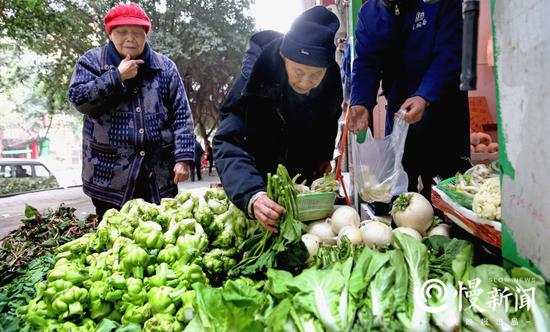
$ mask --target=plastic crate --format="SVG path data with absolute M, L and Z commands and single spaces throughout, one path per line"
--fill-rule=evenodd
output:
M 455 177 L 451 177 L 437 184 L 437 188 L 442 191 L 448 196 L 456 202 L 462 206 L 471 210 L 473 202 L 473 197 L 467 195 L 463 193 L 457 192 L 453 190 L 448 188 L 448 185 L 455 185 Z
M 297 195 L 298 217 L 300 221 L 309 221 L 321 219 L 328 217 L 332 213 L 336 196 L 336 193 L 328 192 L 318 192 L 314 193 L 306 193 Z

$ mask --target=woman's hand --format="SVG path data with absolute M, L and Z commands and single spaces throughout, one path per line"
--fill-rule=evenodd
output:
M 274 233 L 278 233 L 278 229 L 276 227 L 279 218 L 285 213 L 285 209 L 269 198 L 267 194 L 263 194 L 254 202 L 253 207 L 254 215 L 260 224 L 269 231 Z
M 138 70 L 139 65 L 144 63 L 144 61 L 142 60 L 131 60 L 130 55 L 127 55 L 125 59 L 122 60 L 118 67 L 118 72 L 119 70 L 121 80 L 124 81 L 133 78 L 137 76 Z
M 175 174 L 174 179 L 174 183 L 177 185 L 179 181 L 180 183 L 189 179 L 189 164 L 188 160 L 183 162 L 177 162 L 174 167 L 174 170 L 173 168 Z

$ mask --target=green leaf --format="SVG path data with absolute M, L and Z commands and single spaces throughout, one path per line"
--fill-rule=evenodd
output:
M 27 204 L 25 206 L 25 210 L 24 214 L 26 218 L 34 218 L 39 215 L 39 213 L 37 209 Z
M 97 327 L 96 332 L 110 332 L 116 329 L 120 326 L 120 324 L 111 320 L 104 318 L 99 324 Z

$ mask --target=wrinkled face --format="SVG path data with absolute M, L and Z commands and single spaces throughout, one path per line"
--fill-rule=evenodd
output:
M 296 93 L 301 94 L 307 94 L 313 89 L 319 86 L 325 75 L 327 70 L 326 68 L 316 67 L 306 65 L 295 62 L 281 55 L 284 61 L 289 84 Z
M 138 58 L 143 52 L 147 36 L 145 28 L 138 26 L 117 26 L 112 29 L 109 38 L 114 44 L 118 53 L 124 57 L 128 55 L 133 59 Z

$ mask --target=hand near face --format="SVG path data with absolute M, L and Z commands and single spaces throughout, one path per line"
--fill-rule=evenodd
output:
M 121 80 L 124 81 L 135 77 L 138 73 L 138 69 L 139 65 L 144 63 L 144 61 L 142 60 L 132 60 L 129 54 L 128 54 L 125 59 L 122 60 L 118 67 L 118 70 L 120 74 Z

